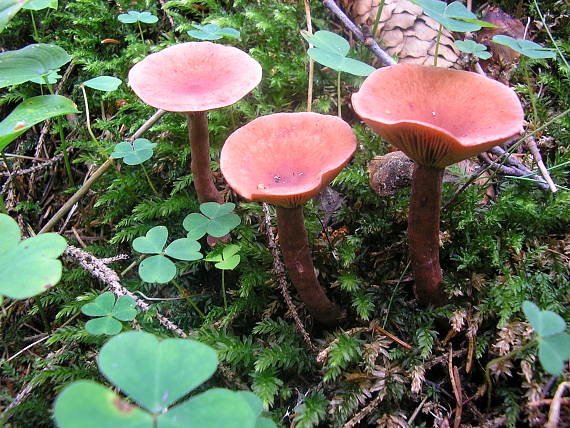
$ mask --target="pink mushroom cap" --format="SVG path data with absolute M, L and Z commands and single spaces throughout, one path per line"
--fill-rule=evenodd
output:
M 352 103 L 355 111 L 372 129 L 415 161 L 426 166 L 441 168 L 478 154 L 523 132 L 524 113 L 520 102 L 514 91 L 505 85 L 476 73 L 410 64 L 399 64 L 379 69 L 366 78 L 360 90 L 352 96 Z
M 147 104 L 170 112 L 199 112 L 222 108 L 233 104 L 242 98 L 258 85 L 261 79 L 262 71 L 260 64 L 244 52 L 234 47 L 206 42 L 189 42 L 172 46 L 150 55 L 132 67 L 128 76 L 130 88 Z
M 340 171 L 350 159 L 356 148 L 356 138 L 351 128 L 347 123 L 335 116 L 304 112 L 306 113 L 280 113 L 259 117 L 231 134 L 223 146 L 220 157 L 220 168 L 230 187 L 237 193 L 248 200 L 265 202 L 288 208 L 300 206 L 314 196 L 337 176 Z

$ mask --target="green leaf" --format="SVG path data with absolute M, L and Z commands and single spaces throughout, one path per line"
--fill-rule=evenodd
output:
M 162 255 L 155 255 L 144 260 L 140 263 L 138 270 L 140 276 L 143 281 L 153 283 L 166 283 L 172 280 L 176 274 L 176 267 L 174 263 L 166 257 Z
M 86 81 L 82 84 L 90 88 L 102 91 L 108 92 L 116 90 L 121 84 L 122 80 L 115 77 L 109 76 L 100 76 Z
M 147 11 L 140 12 L 136 11 L 128 11 L 128 13 L 118 15 L 118 20 L 123 23 L 128 24 L 136 23 L 138 21 L 148 24 L 152 24 L 157 22 L 158 18 L 154 15 Z
M 215 202 L 208 202 L 200 205 L 200 210 L 203 214 L 195 213 L 188 214 L 183 222 L 183 227 L 189 232 L 187 236 L 190 239 L 199 239 L 207 233 L 214 237 L 223 237 L 240 224 L 240 218 L 235 214 L 229 212 L 235 208 L 235 204 L 229 203 L 223 204 L 219 204 Z
M 232 270 L 239 264 L 240 260 L 240 256 L 236 254 L 240 251 L 240 246 L 234 244 L 224 247 L 221 253 L 208 255 L 204 260 L 206 261 L 217 262 L 214 266 L 219 269 L 224 270 Z
M 493 43 L 494 42 L 501 45 L 507 46 L 519 53 L 534 59 L 539 59 L 552 58 L 556 57 L 556 52 L 554 49 L 546 48 L 532 41 L 521 39 L 515 39 L 509 36 L 503 35 L 497 35 L 492 38 Z
M 256 421 L 256 423 L 255 428 L 276 428 L 277 426 L 274 421 L 268 418 L 264 417 L 258 417 Z
M 70 99 L 57 95 L 46 95 L 29 98 L 18 105 L 5 119 L 0 122 L 0 152 L 20 135 L 36 124 L 50 118 L 72 113 L 79 113 L 76 106 Z
M 0 88 L 18 84 L 40 78 L 44 75 L 48 75 L 53 72 L 59 70 L 61 66 L 69 62 L 71 58 L 63 48 L 52 44 L 33 44 L 17 50 L 0 53 Z
M 23 9 L 36 11 L 41 10 L 48 8 L 57 9 L 58 5 L 58 0 L 30 0 L 23 8 Z
M 345 72 L 359 76 L 367 76 L 373 72 L 375 68 L 363 62 L 328 52 L 319 48 L 310 48 L 307 52 L 311 58 L 320 64 L 340 72 Z
M 336 55 L 344 57 L 349 53 L 350 46 L 347 40 L 335 33 L 324 30 L 318 31 L 312 35 L 308 32 L 303 30 L 301 33 L 305 40 L 315 47 Z
M 532 327 L 539 336 L 548 336 L 560 333 L 566 329 L 566 325 L 563 319 L 557 314 L 551 311 L 545 310 L 540 310 L 533 302 L 525 301 L 522 306 L 524 312 Z
M 127 332 L 114 337 L 107 342 L 102 348 L 98 359 L 99 368 L 108 380 L 146 409 L 153 413 L 162 411 L 208 379 L 214 373 L 217 366 L 217 358 L 216 353 L 212 348 L 199 342 L 187 339 L 170 339 L 160 340 L 152 334 L 141 332 Z M 216 425 L 201 425 L 204 427 Z
M 544 370 L 553 375 L 557 375 L 561 374 L 565 367 L 565 363 L 570 357 L 570 335 L 563 333 L 560 333 L 548 336 L 539 338 L 539 359 Z
M 132 297 L 125 295 L 118 298 L 112 311 L 111 315 L 115 318 L 122 321 L 129 321 L 135 318 L 137 314 L 136 306 L 136 302 Z
M 253 393 L 249 391 L 238 391 L 237 393 L 246 401 L 251 408 L 255 416 L 257 416 L 261 414 L 263 410 L 263 402 L 258 396 Z
M 415 3 L 422 7 L 425 14 L 431 17 L 450 31 L 455 32 L 464 32 L 477 31 L 483 26 L 489 26 L 489 23 L 477 20 L 475 15 L 466 8 L 463 4 L 456 1 L 448 5 L 445 2 L 437 0 L 411 0 Z
M 111 157 L 116 158 L 123 158 L 123 162 L 128 165 L 139 165 L 152 157 L 154 148 L 157 144 L 143 138 L 138 138 L 131 144 L 127 142 L 122 142 L 117 144 L 112 152 Z
M 133 242 L 133 249 L 138 252 L 145 254 L 157 254 L 162 253 L 164 247 L 166 243 L 168 236 L 168 229 L 164 226 L 156 226 L 151 229 L 147 232 L 145 237 L 140 237 L 136 238 Z
M 200 248 L 200 244 L 195 240 L 190 239 L 186 238 L 182 238 L 174 241 L 165 249 L 165 254 L 176 259 L 188 261 L 199 260 L 204 256 L 199 252 Z
M 240 32 L 234 28 L 228 27 L 220 27 L 215 24 L 205 24 L 207 25 L 192 24 L 193 27 L 198 30 L 191 30 L 187 31 L 188 35 L 195 38 L 202 40 L 217 40 L 225 36 L 233 38 L 240 38 Z
M 58 428 L 108 428 L 112 427 L 129 428 L 154 428 L 152 416 L 138 408 L 124 401 L 110 390 L 93 381 L 77 381 L 63 389 L 55 401 L 54 410 L 54 417 Z
M 472 40 L 468 40 L 460 41 L 460 40 L 454 42 L 459 50 L 465 53 L 471 54 L 481 59 L 488 59 L 493 55 L 487 51 L 487 47 L 484 45 L 476 42 Z
M 27 298 L 40 293 L 52 287 L 61 279 L 62 269 L 62 264 L 57 258 L 61 255 L 67 246 L 65 238 L 53 233 L 43 234 L 19 241 L 20 235 L 17 223 L 10 217 L 4 214 L 0 214 L 0 273 L 0 294 L 12 298 Z
M 0 32 L 4 30 L 9 21 L 13 18 L 18 11 L 26 5 L 30 0 L 0 0 Z
M 90 316 L 104 316 L 108 315 L 112 313 L 115 302 L 115 298 L 114 294 L 108 291 L 100 295 L 93 301 L 82 306 L 81 311 L 84 314 Z
M 213 388 L 188 400 L 174 407 L 167 412 L 158 416 L 158 428 L 178 428 L 182 427 L 193 428 L 255 428 L 257 416 L 246 400 L 240 393 L 220 388 Z
M 122 324 L 111 316 L 106 316 L 102 317 L 89 320 L 85 325 L 85 330 L 89 333 L 93 335 L 115 335 L 119 333 L 122 329 Z
M 56 83 L 62 76 L 57 72 L 55 71 L 48 74 L 49 75 L 45 75 L 36 78 L 30 79 L 31 82 L 39 84 L 46 84 L 46 79 L 48 84 L 52 84 Z

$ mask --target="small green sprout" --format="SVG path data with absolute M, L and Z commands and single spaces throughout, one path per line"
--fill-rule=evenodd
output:
M 141 164 L 153 156 L 153 149 L 158 145 L 144 138 L 139 138 L 134 141 L 132 145 L 128 142 L 122 142 L 117 144 L 111 154 L 111 158 L 117 159 L 122 158 L 124 163 L 128 165 L 137 165 Z
M 537 305 L 529 301 L 525 301 L 522 306 L 525 315 L 537 335 L 539 359 L 544 370 L 553 375 L 559 375 L 564 369 L 565 362 L 570 358 L 570 335 L 565 332 L 567 327 L 565 322 L 562 317 L 552 311 L 544 310 L 540 310 Z
M 54 233 L 46 233 L 22 240 L 19 227 L 15 220 L 5 214 L 0 214 L 0 273 L 0 294 L 11 298 L 22 299 L 34 296 L 51 288 L 61 279 L 62 271 L 62 264 L 58 258 L 66 248 L 67 244 L 64 238 Z
M 117 19 L 121 22 L 125 24 L 132 24 L 136 23 L 138 27 L 142 42 L 145 43 L 145 41 L 142 29 L 141 23 L 149 24 L 153 24 L 158 22 L 158 17 L 147 11 L 140 12 L 131 10 L 125 13 L 118 15 Z
M 118 333 L 122 330 L 122 323 L 119 321 L 129 321 L 135 318 L 137 313 L 135 300 L 129 296 L 121 296 L 117 300 L 112 292 L 105 292 L 97 297 L 94 301 L 86 304 L 82 306 L 81 311 L 85 315 L 97 318 L 88 321 L 85 325 L 86 331 L 94 335 L 114 335 Z
M 232 270 L 238 265 L 240 261 L 240 257 L 238 253 L 240 249 L 240 246 L 232 244 L 224 247 L 221 253 L 217 252 L 213 252 L 204 258 L 204 261 L 215 262 L 214 266 L 218 269 L 223 270 Z
M 216 24 L 211 23 L 206 25 L 192 24 L 192 26 L 197 30 L 188 30 L 187 33 L 192 37 L 201 40 L 217 40 L 223 38 L 223 37 L 238 38 L 240 37 L 240 32 L 232 27 L 221 27 Z
M 178 403 L 179 400 L 208 380 L 216 370 L 218 362 L 215 350 L 207 345 L 188 339 L 160 339 L 151 334 L 143 332 L 126 332 L 113 337 L 102 347 L 97 362 L 100 371 L 115 387 L 131 399 L 131 404 L 125 401 L 113 391 L 94 381 L 77 381 L 66 387 L 57 397 L 54 407 L 54 415 L 57 426 L 61 428 L 88 427 L 136 427 L 140 428 L 165 427 L 210 427 L 241 428 L 246 427 L 275 428 L 275 424 L 269 419 L 261 416 L 263 409 L 261 400 L 253 393 L 246 391 L 237 392 L 219 388 L 213 388 Z
M 183 227 L 188 231 L 187 238 L 196 240 L 202 237 L 206 234 L 216 238 L 223 237 L 240 224 L 240 220 L 239 216 L 231 212 L 235 209 L 235 204 L 231 203 L 219 204 L 215 202 L 207 202 L 200 205 L 200 209 L 201 213 L 192 213 L 185 217 L 183 223 Z
M 455 41 L 455 44 L 459 50 L 465 53 L 471 54 L 476 57 L 480 59 L 484 59 L 484 60 L 488 59 L 493 55 L 487 51 L 487 47 L 484 45 L 476 42 L 472 40 L 465 40 L 463 41 Z
M 199 252 L 200 248 L 200 244 L 195 240 L 187 238 L 177 239 L 165 248 L 166 243 L 168 236 L 168 229 L 164 226 L 156 226 L 148 231 L 145 237 L 138 237 L 133 242 L 133 249 L 141 254 L 154 254 L 142 261 L 138 269 L 140 277 L 146 282 L 157 283 L 165 283 L 170 281 L 176 276 L 176 265 L 167 256 L 179 260 L 192 261 L 202 259 L 203 255 Z
M 543 59 L 556 57 L 556 53 L 555 49 L 545 48 L 534 42 L 522 39 L 515 39 L 509 36 L 503 35 L 496 35 L 491 39 L 495 43 L 509 47 L 519 53 L 533 59 Z

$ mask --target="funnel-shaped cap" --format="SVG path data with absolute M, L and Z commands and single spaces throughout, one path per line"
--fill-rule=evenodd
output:
M 208 42 L 190 42 L 172 46 L 148 56 L 130 69 L 129 76 L 129 85 L 142 101 L 151 106 L 173 112 L 191 112 L 206 111 L 225 107 L 233 104 L 242 98 L 258 85 L 261 79 L 262 72 L 260 64 L 244 52 L 236 48 Z
M 522 132 L 524 115 L 519 99 L 512 89 L 500 83 L 475 73 L 409 64 L 401 64 L 376 70 L 366 79 L 359 91 L 352 96 L 352 102 L 355 112 L 375 131 L 418 163 L 427 166 L 441 168 L 478 154 Z
M 220 168 L 227 182 L 234 191 L 246 199 L 254 201 L 261 201 L 289 208 L 301 205 L 314 196 L 333 179 L 350 159 L 356 148 L 356 138 L 349 125 L 338 117 L 313 113 L 278 113 L 258 118 L 232 133 L 223 146 L 220 157 Z

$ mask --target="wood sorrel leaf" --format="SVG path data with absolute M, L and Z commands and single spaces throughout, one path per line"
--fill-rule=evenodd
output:
M 240 249 L 240 246 L 233 244 L 224 247 L 221 253 L 216 253 L 208 255 L 204 260 L 206 261 L 217 262 L 214 266 L 219 269 L 224 270 L 232 270 L 239 264 L 240 260 L 240 256 L 237 254 Z
M 109 292 L 105 292 L 97 297 L 95 300 L 82 306 L 81 311 L 84 314 L 90 316 L 104 316 L 108 315 L 112 313 L 115 302 L 115 297 L 113 293 Z
M 545 48 L 534 42 L 522 39 L 515 39 L 509 36 L 503 35 L 497 35 L 492 38 L 492 41 L 498 44 L 507 46 L 521 54 L 534 59 L 540 59 L 553 58 L 557 55 L 555 50 L 550 48 Z
M 135 23 L 139 21 L 143 23 L 150 24 L 156 23 L 159 20 L 156 16 L 147 11 L 140 12 L 136 11 L 129 11 L 125 14 L 121 14 L 117 17 L 119 21 L 126 24 L 130 24 Z
M 227 234 L 239 224 L 241 220 L 236 214 L 230 213 L 236 206 L 231 203 L 219 204 L 215 202 L 208 202 L 200 205 L 200 210 L 203 214 L 197 213 L 191 213 L 183 220 L 183 226 L 188 232 L 187 238 L 197 240 L 207 233 L 211 236 L 216 237 L 221 237 Z
M 186 427 L 193 428 L 212 427 L 235 428 L 255 428 L 257 416 L 244 397 L 237 392 L 219 388 L 215 388 L 198 395 L 174 407 L 167 412 L 159 416 L 158 421 L 158 428 L 173 428 Z
M 457 32 L 463 32 L 476 31 L 480 29 L 484 26 L 495 26 L 483 21 L 478 21 L 476 16 L 461 3 L 455 1 L 448 5 L 445 2 L 437 0 L 411 0 L 422 8 L 425 14 L 431 17 L 450 31 Z
M 116 158 L 122 158 L 124 163 L 128 165 L 139 165 L 152 157 L 154 148 L 157 144 L 143 138 L 138 138 L 132 144 L 125 142 L 118 143 L 111 154 L 111 157 Z
M 566 325 L 563 319 L 557 314 L 551 311 L 545 310 L 540 310 L 537 305 L 529 301 L 524 301 L 522 307 L 526 316 L 537 335 L 542 336 L 548 336 L 560 333 L 566 329 Z
M 31 44 L 21 49 L 0 53 L 0 88 L 18 84 L 42 77 L 60 69 L 60 67 L 72 59 L 63 48 L 52 44 Z
M 111 316 L 105 316 L 89 320 L 85 325 L 85 330 L 89 333 L 93 335 L 114 335 L 119 333 L 122 329 L 122 324 Z
M 548 336 L 539 338 L 539 359 L 544 370 L 553 375 L 559 375 L 564 369 L 565 363 L 570 357 L 570 335 L 563 333 L 559 333 Z
M 493 55 L 487 51 L 487 47 L 484 45 L 476 42 L 472 40 L 465 40 L 463 41 L 459 40 L 454 42 L 458 49 L 463 52 L 471 54 L 481 59 L 488 59 Z
M 46 95 L 29 98 L 18 105 L 5 119 L 0 122 L 0 152 L 20 135 L 36 124 L 50 118 L 72 113 L 79 113 L 76 106 L 70 99 L 57 95 Z
M 131 296 L 123 295 L 117 299 L 112 311 L 111 315 L 115 318 L 122 321 L 129 321 L 135 318 L 137 314 L 136 306 L 136 302 Z
M 187 33 L 189 36 L 202 40 L 216 40 L 220 39 L 224 36 L 234 38 L 240 38 L 240 32 L 234 28 L 228 27 L 221 27 L 216 24 L 211 23 L 206 25 L 192 24 L 192 26 L 197 30 L 188 30 Z
M 122 84 L 122 80 L 115 77 L 109 76 L 100 76 L 86 81 L 82 84 L 90 88 L 106 92 L 114 91 Z
M 36 11 L 41 10 L 48 8 L 57 9 L 58 5 L 58 0 L 30 0 L 23 8 L 23 9 Z
M 165 254 L 176 259 L 188 261 L 199 260 L 204 256 L 199 252 L 200 248 L 200 244 L 195 240 L 190 239 L 186 238 L 182 238 L 174 241 L 165 249 Z
M 315 47 L 326 51 L 333 54 L 339 55 L 344 57 L 348 54 L 350 47 L 348 41 L 338 34 L 324 30 L 318 31 L 313 34 L 303 30 L 301 33 L 305 40 L 310 43 Z
M 53 233 L 39 235 L 20 241 L 20 232 L 17 223 L 8 215 L 0 214 L 0 273 L 0 294 L 13 298 L 28 298 L 49 289 L 61 279 L 62 269 L 62 264 L 57 258 L 61 255 L 67 246 L 65 238 Z
M 95 428 L 110 427 L 133 428 L 150 428 L 154 427 L 152 416 L 140 409 L 126 402 L 107 388 L 93 381 L 77 381 L 68 386 L 60 393 L 55 402 L 54 411 L 54 418 L 59 428 Z
M 152 228 L 147 232 L 145 237 L 140 237 L 136 238 L 133 242 L 133 249 L 138 252 L 145 254 L 158 254 L 162 252 L 167 240 L 168 236 L 168 229 L 164 226 L 157 226 Z
M 140 276 L 145 282 L 156 283 L 165 283 L 171 281 L 176 274 L 176 265 L 169 259 L 162 255 L 157 255 L 144 259 L 140 264 L 138 270 Z
M 102 347 L 98 360 L 99 369 L 109 381 L 142 406 L 153 413 L 162 411 L 208 379 L 214 372 L 217 366 L 217 359 L 216 352 L 207 345 L 188 339 L 169 339 L 161 340 L 151 334 L 142 332 L 127 332 L 112 338 Z M 203 427 L 215 425 L 200 425 Z

